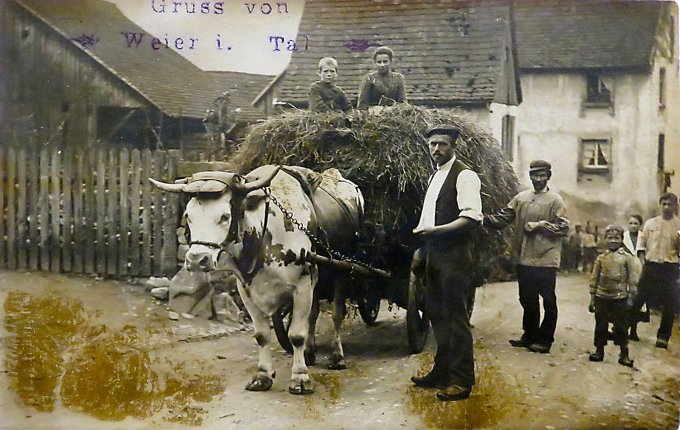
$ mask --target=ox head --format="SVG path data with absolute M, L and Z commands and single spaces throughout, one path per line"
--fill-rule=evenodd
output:
M 201 172 L 172 184 L 160 182 L 149 178 L 152 184 L 163 191 L 188 194 L 192 197 L 188 203 L 184 215 L 188 230 L 190 247 L 185 256 L 185 268 L 190 271 L 214 271 L 220 254 L 230 243 L 239 243 L 239 225 L 242 221 L 244 212 L 244 202 L 249 193 L 268 186 L 279 171 L 280 165 L 272 170 L 271 175 L 250 181 L 240 175 L 230 172 Z M 228 261 L 222 264 L 224 270 L 235 270 L 236 261 Z

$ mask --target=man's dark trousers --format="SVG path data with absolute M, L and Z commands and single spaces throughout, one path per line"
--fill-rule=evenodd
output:
M 678 300 L 677 294 L 678 264 L 674 263 L 657 263 L 646 261 L 643 268 L 639 283 L 638 293 L 633 303 L 633 311 L 639 311 L 643 304 L 646 303 L 653 306 L 658 305 L 662 307 L 662 315 L 660 324 L 657 334 L 657 339 L 669 340 L 671 336 Z
M 548 267 L 537 267 L 518 265 L 517 270 L 520 303 L 523 308 L 523 339 L 530 343 L 536 343 L 549 346 L 553 344 L 558 314 L 557 301 L 555 292 L 556 280 L 556 268 Z M 542 324 L 540 320 L 540 309 L 539 296 L 543 299 L 544 315 Z
M 425 245 L 426 259 L 426 313 L 431 322 L 436 340 L 437 347 L 432 374 L 440 381 L 446 384 L 454 384 L 471 388 L 475 382 L 472 332 L 470 328 L 467 309 L 468 291 L 470 287 L 469 264 L 466 246 L 450 246 L 450 241 L 448 249 L 431 245 Z

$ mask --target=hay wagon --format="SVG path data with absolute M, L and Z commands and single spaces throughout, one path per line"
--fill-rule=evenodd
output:
M 448 109 L 431 109 L 399 103 L 372 115 L 356 110 L 347 116 L 337 113 L 316 113 L 299 110 L 289 111 L 270 118 L 253 128 L 229 162 L 236 171 L 247 172 L 262 164 L 278 164 L 302 166 L 317 171 L 335 168 L 346 178 L 357 184 L 364 195 L 366 203 L 366 223 L 357 260 L 368 264 L 371 268 L 356 264 L 350 267 L 361 281 L 352 290 L 350 296 L 357 303 L 360 315 L 367 324 L 374 323 L 379 311 L 380 301 L 384 299 L 407 310 L 407 331 L 410 349 L 416 353 L 423 349 L 430 323 L 423 311 L 422 288 L 417 279 L 410 281 L 410 263 L 417 244 L 411 232 L 418 220 L 429 177 L 434 168 L 423 135 L 429 127 L 439 124 L 456 124 L 462 131 L 457 143 L 457 156 L 479 174 L 482 184 L 482 202 L 485 212 L 493 212 L 505 206 L 516 192 L 517 178 L 502 152 L 498 143 L 490 134 L 473 123 L 463 111 Z M 506 250 L 507 238 L 500 233 L 477 229 L 473 234 L 473 260 L 478 267 L 473 268 L 473 285 L 481 285 L 492 267 Z M 289 346 L 286 334 L 286 310 L 284 307 L 275 321 L 277 336 L 284 347 Z M 377 272 L 373 269 L 379 269 L 390 274 Z

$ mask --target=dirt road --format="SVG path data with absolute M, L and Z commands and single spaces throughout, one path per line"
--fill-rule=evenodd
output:
M 317 365 L 310 368 L 317 393 L 300 398 L 287 393 L 291 359 L 275 344 L 273 353 L 278 374 L 271 392 L 253 394 L 242 389 L 256 368 L 257 353 L 251 330 L 195 319 L 170 320 L 165 305 L 152 299 L 142 287 L 91 278 L 37 273 L 0 272 L 0 381 L 0 428 L 168 428 L 291 429 L 326 428 L 331 429 L 526 428 L 632 428 L 677 429 L 680 403 L 680 333 L 677 326 L 668 351 L 653 347 L 659 315 L 640 327 L 641 341 L 630 345 L 635 364 L 633 370 L 616 364 L 617 350 L 610 343 L 603 363 L 590 363 L 587 356 L 592 344 L 593 316 L 587 312 L 588 292 L 584 275 L 559 276 L 558 282 L 559 318 L 555 345 L 548 356 L 510 347 L 507 340 L 519 336 L 521 312 L 515 283 L 490 284 L 479 291 L 473 318 L 478 381 L 470 400 L 446 404 L 435 400 L 435 392 L 413 388 L 408 377 L 427 370 L 432 360 L 432 338 L 423 354 L 408 355 L 403 311 L 395 307 L 390 313 L 385 302 L 377 325 L 368 328 L 358 316 L 345 321 L 344 343 L 349 369 L 334 372 L 324 368 L 329 350 L 330 315 L 323 313 L 318 327 L 320 352 Z

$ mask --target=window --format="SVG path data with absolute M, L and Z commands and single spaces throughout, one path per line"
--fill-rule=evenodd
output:
M 510 115 L 505 115 L 502 120 L 502 150 L 505 155 L 509 161 L 513 161 L 513 141 L 515 121 L 515 117 Z
M 610 168 L 611 148 L 611 143 L 609 139 L 581 139 L 581 160 L 580 167 L 584 172 L 601 173 L 609 172 Z
M 659 102 L 658 100 L 659 108 L 661 109 L 665 107 L 665 91 L 666 81 L 665 83 L 666 77 L 666 69 L 664 68 L 660 68 L 659 73 Z
M 658 145 L 657 164 L 658 170 L 663 171 L 665 167 L 665 134 L 659 134 L 658 139 Z
M 611 106 L 611 91 L 607 86 L 602 76 L 598 74 L 589 74 L 585 76 L 587 81 L 586 96 L 586 104 L 593 106 Z

